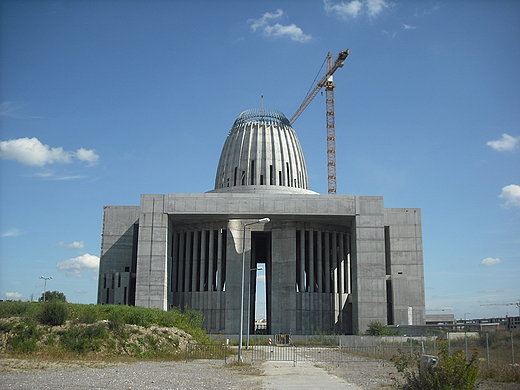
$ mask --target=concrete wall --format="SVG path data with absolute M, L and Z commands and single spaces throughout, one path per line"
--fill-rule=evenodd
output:
M 105 206 L 103 214 L 103 223 L 99 272 L 98 295 L 98 304 L 128 304 L 133 302 L 133 296 L 131 300 L 129 295 L 134 293 L 132 281 L 132 266 L 133 258 L 135 262 L 137 247 L 136 239 L 138 232 L 139 206 Z
M 168 215 L 164 212 L 165 208 L 164 195 L 141 195 L 141 201 L 139 223 L 139 240 L 137 258 L 136 289 L 136 305 L 167 310 L 168 284 L 167 269 L 169 249 L 169 220 Z
M 384 212 L 384 225 L 388 226 L 389 238 L 390 274 L 388 278 L 392 286 L 393 311 L 394 325 L 425 325 L 425 309 L 424 280 L 421 214 L 420 209 L 386 208 Z
M 359 196 L 356 203 L 356 217 L 354 222 L 352 243 L 353 247 L 352 271 L 353 275 L 353 315 L 353 333 L 366 331 L 369 323 L 373 321 L 379 321 L 386 324 L 387 320 L 386 303 L 385 258 L 385 251 L 383 217 L 383 202 L 382 197 L 365 197 Z

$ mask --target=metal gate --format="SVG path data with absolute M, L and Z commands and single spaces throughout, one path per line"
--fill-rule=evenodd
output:
M 259 345 L 251 347 L 251 357 L 252 361 L 291 361 L 296 365 L 298 361 L 325 362 L 337 364 L 356 362 L 381 361 L 380 350 L 378 346 L 349 347 L 335 346 L 300 346 L 290 345 L 286 346 L 270 345 Z

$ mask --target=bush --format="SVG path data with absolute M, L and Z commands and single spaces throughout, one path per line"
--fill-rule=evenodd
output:
M 399 333 L 394 330 L 389 328 L 381 322 L 379 321 L 373 321 L 368 324 L 368 327 L 366 333 L 367 335 L 376 336 L 392 336 L 399 335 L 397 334 Z
M 60 333 L 60 341 L 63 347 L 68 350 L 79 353 L 84 353 L 90 351 L 96 351 L 100 349 L 103 343 L 108 337 L 107 329 L 104 324 L 96 324 L 94 325 L 83 325 L 73 326 L 69 329 Z
M 37 319 L 41 324 L 55 326 L 63 325 L 67 319 L 68 315 L 68 308 L 66 303 L 58 300 L 54 300 L 44 304 L 41 309 L 40 313 L 38 314 Z
M 430 368 L 421 371 L 420 362 L 420 357 L 417 356 L 415 368 L 410 364 L 406 357 L 402 354 L 395 359 L 394 363 L 399 372 L 404 373 L 405 383 L 397 387 L 403 390 L 475 390 L 480 367 L 477 353 L 475 353 L 468 361 L 464 353 L 458 352 L 450 355 L 446 349 L 442 349 L 437 366 Z
M 38 329 L 35 323 L 30 322 L 28 323 L 20 323 L 14 326 L 12 330 L 15 335 L 8 340 L 8 344 L 9 348 L 15 352 L 23 353 L 27 353 L 34 352 L 37 347 L 37 342 L 42 334 L 41 330 Z

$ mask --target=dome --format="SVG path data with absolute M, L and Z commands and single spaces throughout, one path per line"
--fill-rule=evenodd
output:
M 262 109 L 251 109 L 241 113 L 234 123 L 226 139 L 220 158 L 215 181 L 215 188 L 212 192 L 237 192 L 248 193 L 252 192 L 287 193 L 316 193 L 308 189 L 308 178 L 305 161 L 299 140 L 289 121 L 281 111 Z

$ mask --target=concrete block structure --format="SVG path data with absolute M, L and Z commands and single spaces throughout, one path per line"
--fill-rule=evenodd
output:
M 170 194 L 142 194 L 139 206 L 104 206 L 101 257 L 99 275 L 98 303 L 135 305 L 166 310 L 172 307 L 189 307 L 203 312 L 207 331 L 212 333 L 235 334 L 239 332 L 241 307 L 242 259 L 245 259 L 244 306 L 252 308 L 249 316 L 246 310 L 244 321 L 250 332 L 254 331 L 256 288 L 256 266 L 262 264 L 266 275 L 266 325 L 268 334 L 314 334 L 318 332 L 349 334 L 365 331 L 369 323 L 376 320 L 389 325 L 416 325 L 425 323 L 423 259 L 420 208 L 385 208 L 382 196 L 325 195 L 309 190 L 305 161 L 297 135 L 287 119 L 280 111 L 246 110 L 236 120 L 226 139 L 217 169 L 214 189 L 206 193 Z M 265 224 L 250 224 L 268 216 L 271 221 Z

